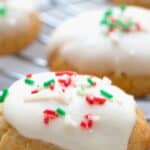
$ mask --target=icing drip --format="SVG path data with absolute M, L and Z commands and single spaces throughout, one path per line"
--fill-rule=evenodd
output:
M 132 96 L 126 94 L 118 88 L 111 85 L 111 82 L 106 78 L 102 79 L 85 75 L 84 76 L 69 72 L 59 72 L 57 73 L 44 73 L 36 75 L 28 75 L 23 79 L 13 84 L 9 89 L 9 93 L 6 98 L 4 104 L 4 117 L 11 125 L 17 129 L 20 134 L 28 138 L 36 139 L 58 145 L 64 149 L 73 150 L 97 150 L 101 149 L 110 150 L 126 150 L 127 148 L 129 139 L 136 120 L 136 111 L 135 113 L 136 106 Z M 29 79 L 34 82 L 34 84 L 28 84 L 25 79 Z M 52 84 L 55 88 L 51 89 Z

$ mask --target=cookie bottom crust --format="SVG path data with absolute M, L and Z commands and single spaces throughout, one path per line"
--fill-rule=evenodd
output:
M 146 8 L 150 8 L 150 1 L 148 0 L 113 0 L 113 2 L 117 4 L 121 4 L 134 5 L 146 7 Z

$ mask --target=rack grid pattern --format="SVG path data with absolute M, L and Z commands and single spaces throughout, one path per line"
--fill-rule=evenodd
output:
M 46 44 L 48 41 L 53 30 L 58 26 L 65 20 L 73 16 L 85 11 L 95 9 L 100 9 L 98 8 L 108 5 L 106 6 L 111 6 L 112 4 L 106 0 L 51 0 L 47 1 L 50 5 L 44 5 L 44 2 L 41 8 L 40 15 L 41 20 L 43 24 L 43 28 L 36 41 L 23 51 L 20 53 L 13 56 L 9 56 L 1 57 L 0 60 L 0 90 L 1 90 L 5 87 L 10 86 L 15 80 L 20 78 L 24 76 L 26 74 L 30 72 L 35 73 L 41 72 L 48 71 L 46 59 Z M 145 101 L 139 100 L 139 104 L 142 108 L 145 113 L 148 120 L 150 121 L 150 98 L 148 97 L 143 99 L 145 99 Z

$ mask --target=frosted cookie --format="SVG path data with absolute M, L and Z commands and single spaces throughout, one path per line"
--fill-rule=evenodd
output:
M 66 70 L 73 70 L 80 73 L 85 74 L 90 74 L 98 76 L 98 77 L 107 76 L 111 79 L 113 83 L 125 90 L 127 92 L 135 95 L 136 96 L 142 96 L 150 94 L 150 27 L 150 11 L 146 9 L 137 7 L 127 7 L 122 5 L 122 6 L 113 8 L 87 12 L 69 20 L 61 25 L 54 33 L 50 40 L 48 47 L 48 62 L 50 69 L 55 71 Z
M 150 8 L 150 1 L 148 0 L 111 0 L 114 2 L 118 4 L 122 4 L 135 5 L 141 6 L 145 7 Z
M 73 72 L 66 71 L 64 72 L 51 73 L 49 72 L 35 75 L 29 74 L 24 78 L 16 82 L 8 89 L 4 89 L 0 97 L 0 101 L 3 102 L 0 117 L 0 149 L 5 150 L 38 150 L 104 150 L 148 150 L 150 147 L 150 129 L 141 112 L 137 107 L 132 96 L 128 95 L 115 86 L 111 85 L 110 80 L 106 78 L 100 79 L 96 77 L 87 75 L 79 75 Z
M 30 44 L 37 36 L 38 32 L 39 33 L 41 25 L 38 14 L 34 6 L 31 2 L 27 1 L 13 0 L 6 0 L 4 1 L 0 1 L 0 47 L 0 55 L 12 54 L 15 53 L 19 52 L 22 48 L 24 48 Z

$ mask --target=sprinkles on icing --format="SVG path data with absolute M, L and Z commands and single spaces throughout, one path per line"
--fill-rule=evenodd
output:
M 66 87 L 70 86 L 72 81 L 70 77 L 66 79 L 60 79 L 58 80 L 60 84 L 61 84 L 65 87 Z
M 55 83 L 55 80 L 53 79 L 50 80 L 46 81 L 43 83 L 44 88 L 45 87 L 49 87 L 50 85 Z
M 43 118 L 44 124 L 47 124 L 45 125 L 49 124 L 49 122 L 57 118 L 58 116 L 56 112 L 53 110 L 48 109 L 44 110 L 43 114 L 44 112 L 44 120 Z
M 33 94 L 36 94 L 40 91 L 38 90 L 34 90 L 30 92 Z
M 3 103 L 8 95 L 9 91 L 8 88 L 5 88 L 2 92 L 2 94 L 0 96 L 0 103 Z
M 86 96 L 86 100 L 89 105 L 104 105 L 106 101 L 106 99 L 98 97 L 88 96 Z
M 87 77 L 87 82 L 92 86 L 96 84 L 90 77 L 88 79 Z
M 95 122 L 99 120 L 99 117 L 97 116 L 95 116 L 91 114 L 86 114 L 83 118 L 83 119 L 80 123 L 80 127 L 84 129 L 92 129 L 93 127 Z
M 142 31 L 142 28 L 140 23 L 139 22 L 135 22 L 132 18 L 127 18 L 129 17 L 124 16 L 124 12 L 126 11 L 127 7 L 124 5 L 122 5 L 119 7 L 120 11 L 120 15 L 116 17 L 115 14 L 115 10 L 112 9 L 114 8 L 110 8 L 104 12 L 103 18 L 100 20 L 100 24 L 105 27 L 107 28 L 107 32 L 110 33 L 116 31 L 114 30 L 119 30 L 123 32 L 138 32 Z
M 33 85 L 34 84 L 34 80 L 32 80 L 32 74 L 30 73 L 31 74 L 27 74 L 25 80 L 24 79 L 25 84 L 29 85 Z
M 8 10 L 7 6 L 3 4 L 0 4 L 0 16 L 2 16 L 6 15 L 6 14 Z
M 52 82 L 49 87 L 51 89 L 49 90 L 54 90 L 55 86 L 54 82 L 53 84 Z
M 34 84 L 34 80 L 27 78 L 25 79 L 25 83 L 29 85 L 33 85 Z
M 45 125 L 49 124 L 49 122 L 59 117 L 60 116 L 65 116 L 66 114 L 66 113 L 63 109 L 59 108 L 57 108 L 56 111 L 51 109 L 47 109 L 43 111 L 44 115 L 44 119 L 43 120 L 44 124 L 47 124 Z
M 77 74 L 75 72 L 69 71 L 63 71 L 61 72 L 56 72 L 56 76 L 61 76 L 66 75 L 71 76 Z
M 56 111 L 60 116 L 65 116 L 66 114 L 66 112 L 61 108 L 57 108 Z
M 99 85 L 89 76 L 88 76 L 80 83 L 78 83 L 74 82 L 75 75 L 77 75 L 76 73 L 68 71 L 63 71 L 65 72 L 59 72 L 55 73 L 55 77 L 40 84 L 43 84 L 38 86 L 34 86 L 30 93 L 30 94 L 25 101 L 28 102 L 35 102 L 49 100 L 49 102 L 54 101 L 58 103 L 55 109 L 49 108 L 44 110 L 43 113 L 43 123 L 46 125 L 50 125 L 50 121 L 51 122 L 60 117 L 64 118 L 64 122 L 70 123 L 70 126 L 72 123 L 72 126 L 77 127 L 78 124 L 80 128 L 85 129 L 92 129 L 94 126 L 95 122 L 99 120 L 100 116 L 92 115 L 87 112 L 81 120 L 80 122 L 73 121 L 73 120 L 74 119 L 70 118 L 70 114 L 66 113 L 66 111 L 62 105 L 65 106 L 69 105 L 69 101 L 71 101 L 71 99 L 69 99 L 69 96 L 66 91 L 70 88 L 74 88 L 76 95 L 80 96 L 81 98 L 85 100 L 84 102 L 89 105 L 89 107 L 101 106 L 105 106 L 107 101 L 113 98 L 113 95 L 106 90 L 104 89 L 99 89 L 98 93 L 96 93 L 100 95 L 98 96 L 89 91 Z M 25 84 L 31 85 L 36 84 L 34 80 L 32 80 L 32 74 L 27 74 L 25 80 Z M 8 91 L 6 88 L 3 92 L 2 96 L 0 98 L 2 102 L 6 96 L 8 95 Z M 110 10 L 104 15 L 108 16 L 112 15 Z M 55 88 L 60 90 L 55 92 Z M 89 86 L 87 86 L 87 82 Z M 43 87 L 42 89 L 39 87 Z M 67 119 L 69 116 L 69 120 Z
M 113 95 L 102 89 L 100 91 L 101 95 L 108 99 L 112 99 L 113 97 Z
M 32 78 L 32 74 L 30 73 L 28 74 L 26 74 L 26 78 Z

